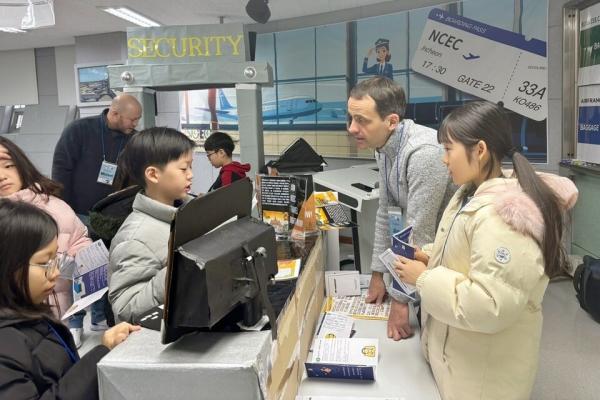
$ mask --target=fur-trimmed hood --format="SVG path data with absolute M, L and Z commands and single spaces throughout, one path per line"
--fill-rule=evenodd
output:
M 543 240 L 544 224 L 542 213 L 532 199 L 522 189 L 511 171 L 504 171 L 506 178 L 491 179 L 482 184 L 474 194 L 474 198 L 492 195 L 494 207 L 501 218 L 518 232 L 529 235 L 539 241 Z M 538 173 L 539 177 L 551 188 L 559 200 L 564 211 L 571 209 L 576 203 L 578 196 L 578 190 L 570 179 L 547 173 Z

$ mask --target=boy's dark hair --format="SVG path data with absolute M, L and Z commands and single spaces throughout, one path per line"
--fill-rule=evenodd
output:
M 6 148 L 18 172 L 22 185 L 22 189 L 29 189 L 35 193 L 50 196 L 50 195 L 59 197 L 62 190 L 62 185 L 42 175 L 25 154 L 17 145 L 10 140 L 0 136 L 0 145 Z
M 145 176 L 145 171 L 147 167 L 152 166 L 162 168 L 166 166 L 169 162 L 177 160 L 183 155 L 193 150 L 195 143 L 184 134 L 174 129 L 165 127 L 152 127 L 135 134 L 129 141 L 122 154 L 123 159 L 121 164 L 132 181 L 139 186 L 146 187 Z
M 25 202 L 0 199 L 0 249 L 0 308 L 25 318 L 34 319 L 43 316 L 53 318 L 50 312 L 50 307 L 46 304 L 35 304 L 30 296 L 29 283 L 29 265 L 31 257 L 38 251 L 50 244 L 58 235 L 58 228 L 54 219 L 48 214 L 35 206 Z
M 219 131 L 215 131 L 205 140 L 204 147 L 205 151 L 217 151 L 223 149 L 228 157 L 232 157 L 232 154 L 235 147 L 233 140 L 227 133 Z

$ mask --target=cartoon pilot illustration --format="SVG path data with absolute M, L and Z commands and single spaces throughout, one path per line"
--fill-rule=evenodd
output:
M 366 57 L 364 58 L 362 71 L 363 73 L 379 75 L 387 77 L 393 80 L 393 66 L 389 62 L 391 58 L 391 54 L 389 48 L 389 39 L 379 38 L 375 43 L 375 47 L 369 49 Z M 369 59 L 373 54 L 373 52 L 376 52 L 376 63 L 369 67 L 368 64 Z

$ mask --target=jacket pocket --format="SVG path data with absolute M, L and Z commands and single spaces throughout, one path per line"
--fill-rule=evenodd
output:
M 441 345 L 441 349 L 442 359 L 444 363 L 444 364 L 448 364 L 448 359 L 447 348 L 450 330 L 449 326 L 448 325 L 444 325 L 445 329 L 442 332 L 442 336 L 441 336 L 443 339 Z

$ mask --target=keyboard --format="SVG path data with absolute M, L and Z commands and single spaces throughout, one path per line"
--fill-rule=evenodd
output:
M 343 208 L 340 204 L 328 204 L 323 206 L 323 208 L 328 218 L 330 223 L 332 223 L 336 225 L 345 226 L 351 225 L 352 223 L 351 219 L 348 216 Z

